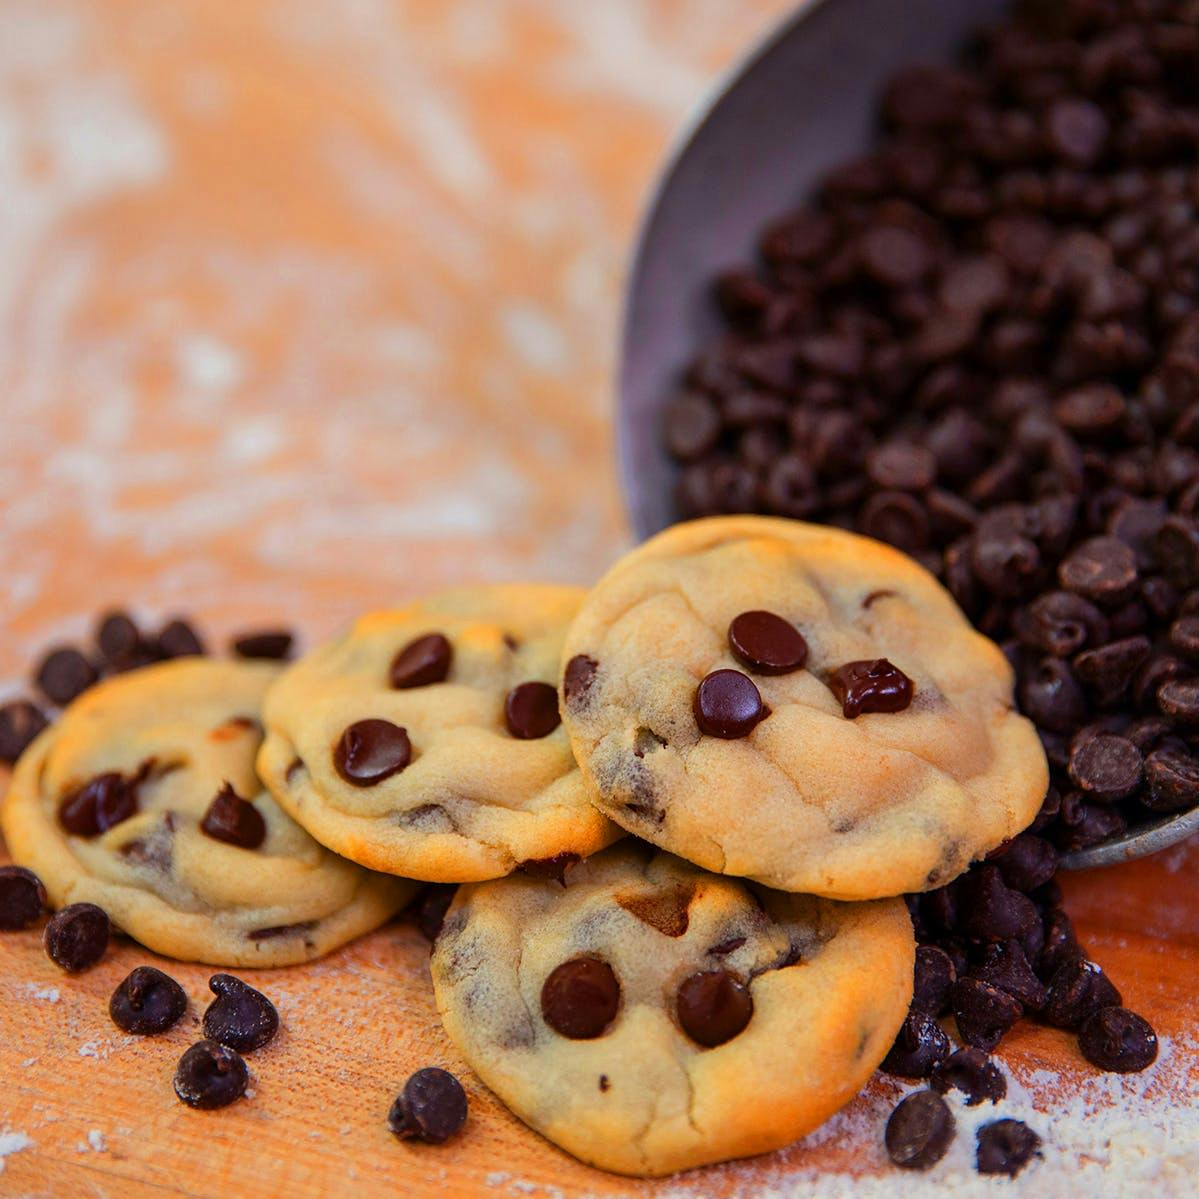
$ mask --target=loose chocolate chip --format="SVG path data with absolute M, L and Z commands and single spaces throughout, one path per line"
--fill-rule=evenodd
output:
M 957 921 L 959 930 L 976 939 L 990 941 L 1002 941 L 1018 937 L 1034 925 L 1039 919 L 1035 906 L 1026 896 L 1006 885 L 998 867 L 992 864 L 983 864 L 973 869 L 957 882 Z
M 934 1090 L 922 1090 L 909 1095 L 900 1102 L 889 1117 L 884 1134 L 885 1145 L 891 1161 L 902 1168 L 928 1169 L 944 1156 L 955 1135 L 955 1123 L 946 1103 Z
M 391 686 L 398 689 L 406 689 L 440 683 L 447 678 L 452 664 L 453 650 L 450 641 L 441 633 L 431 633 L 414 639 L 398 651 L 391 664 L 389 677 Z
M 41 880 L 29 869 L 14 865 L 0 866 L 0 930 L 11 931 L 28 928 L 41 918 L 47 907 L 47 896 Z
M 677 1016 L 682 1029 L 697 1044 L 709 1048 L 723 1044 L 740 1034 L 748 1024 L 753 1014 L 754 1006 L 749 987 L 735 975 L 723 969 L 694 973 L 679 986 L 677 997 Z
M 82 972 L 97 964 L 105 954 L 109 942 L 111 927 L 107 914 L 94 903 L 74 903 L 60 910 L 47 924 L 44 936 L 44 943 L 47 954 L 55 964 L 69 973 Z
M 1162 712 L 1179 724 L 1191 728 L 1199 727 L 1199 679 L 1171 679 L 1161 685 L 1157 692 L 1158 702 Z
M 231 784 L 225 782 L 210 804 L 200 824 L 202 832 L 216 840 L 247 849 L 255 849 L 261 846 L 266 836 L 266 824 L 261 814 L 253 803 L 238 796 Z
M 49 652 L 40 663 L 36 673 L 36 681 L 38 686 L 51 702 L 59 706 L 66 706 L 96 682 L 98 678 L 98 673 L 92 663 L 77 649 L 70 647 L 61 647 Z
M 1199 801 L 1199 763 L 1190 753 L 1174 748 L 1159 748 L 1150 753 L 1145 763 L 1146 790 L 1138 797 L 1145 806 L 1155 812 L 1174 812 L 1194 807 Z
M 908 1013 L 891 1048 L 881 1064 L 881 1069 L 888 1073 L 907 1078 L 928 1078 L 940 1063 L 948 1057 L 951 1049 L 949 1038 L 933 1018 L 922 1012 L 913 1010 Z
M 406 730 L 384 719 L 372 718 L 351 724 L 343 733 L 334 750 L 334 766 L 340 776 L 351 785 L 363 787 L 373 786 L 402 771 L 410 764 L 412 754 L 410 741 Z
M 745 674 L 731 669 L 721 669 L 707 675 L 696 690 L 693 706 L 696 721 L 701 733 L 726 739 L 734 739 L 747 736 L 768 713 L 757 687 Z
M 1112 706 L 1119 700 L 1132 682 L 1138 670 L 1151 654 L 1151 644 L 1146 636 L 1134 635 L 1082 652 L 1075 657 L 1073 663 L 1075 675 L 1091 692 L 1102 706 Z
M 1096 964 L 1082 957 L 1066 959 L 1058 968 L 1049 983 L 1047 1000 L 1040 1017 L 1047 1023 L 1058 1028 L 1076 1029 L 1094 1012 L 1103 1008 L 1121 1005 L 1120 993 Z
M 587 655 L 575 655 L 569 662 L 564 670 L 563 691 L 567 704 L 573 707 L 578 707 L 583 703 L 594 681 L 598 667 L 597 661 Z
M 416 921 L 421 932 L 431 944 L 435 942 L 442 928 L 447 910 L 452 902 L 457 890 L 457 884 L 431 884 L 423 892 L 415 905 Z
M 1006 1080 L 998 1068 L 981 1049 L 967 1047 L 956 1051 L 935 1070 L 930 1080 L 933 1088 L 943 1094 L 955 1089 L 965 1094 L 967 1106 L 974 1106 L 986 1100 L 995 1103 L 1006 1096 Z
M 1013 627 L 1022 644 L 1057 657 L 1069 657 L 1089 643 L 1104 643 L 1108 636 L 1108 623 L 1100 609 L 1088 600 L 1065 591 L 1051 591 L 1043 594 L 1026 607 L 1018 609 L 1013 616 Z
M 578 957 L 562 963 L 554 969 L 546 979 L 541 992 L 541 1010 L 546 1023 L 560 1034 L 571 1039 L 594 1039 L 604 1034 L 616 1017 L 620 1005 L 621 991 L 616 975 L 608 963 L 593 957 Z
M 558 704 L 558 694 L 555 687 L 547 683 L 534 681 L 519 684 L 508 692 L 505 702 L 505 720 L 510 735 L 523 740 L 540 739 L 552 733 L 561 722 Z
M 1109 133 L 1109 123 L 1102 109 L 1088 100 L 1072 97 L 1056 100 L 1049 109 L 1046 127 L 1049 149 L 1073 166 L 1090 167 L 1100 156 Z
M 199 635 L 189 622 L 177 618 L 168 622 L 157 635 L 156 644 L 158 651 L 166 658 L 171 659 L 188 656 L 202 656 L 205 652 L 205 647 Z
M 244 1095 L 248 1082 L 248 1071 L 244 1060 L 235 1050 L 212 1040 L 203 1040 L 190 1047 L 180 1058 L 174 1078 L 174 1088 L 179 1099 L 193 1108 L 214 1109 L 229 1105 Z
M 951 988 L 956 980 L 956 972 L 952 959 L 945 951 L 933 945 L 919 945 L 916 951 L 912 1008 L 934 1018 L 947 1012 Z
M 850 720 L 869 713 L 895 713 L 906 709 L 912 702 L 914 687 L 911 679 L 886 658 L 850 662 L 834 670 L 829 677 L 828 684 L 834 695 L 841 704 L 844 716 Z
M 689 462 L 701 458 L 714 448 L 721 432 L 722 423 L 719 411 L 716 406 L 708 397 L 693 391 L 686 391 L 675 397 L 669 404 L 664 414 L 663 435 L 668 450 L 679 462 Z
M 153 967 L 141 966 L 134 969 L 115 989 L 109 1002 L 109 1013 L 114 1023 L 125 1032 L 138 1035 L 151 1035 L 163 1032 L 174 1025 L 185 1013 L 188 1001 L 185 991 L 173 978 Z
M 1026 894 L 1050 881 L 1056 873 L 1059 854 L 1049 841 L 1029 833 L 1019 835 L 988 859 L 998 868 L 1007 886 Z
M 1127 598 L 1136 582 L 1137 568 L 1133 551 L 1123 542 L 1113 537 L 1104 536 L 1092 538 L 1084 542 L 1060 564 L 1058 573 L 1061 584 L 1066 590 L 1101 604 L 1112 606 Z
M 256 631 L 240 635 L 232 640 L 232 649 L 236 656 L 247 659 L 282 660 L 288 658 L 292 650 L 294 637 L 291 631 L 282 629 Z
M 389 1129 L 400 1139 L 417 1139 L 432 1144 L 444 1143 L 460 1131 L 467 1120 L 467 1097 L 458 1079 L 446 1070 L 434 1066 L 415 1071 L 391 1106 L 388 1116 Z
M 1135 1072 L 1145 1069 L 1157 1059 L 1158 1039 L 1151 1025 L 1139 1015 L 1121 1006 L 1113 1006 L 1097 1010 L 1085 1019 L 1078 1031 L 1079 1046 L 1086 1059 L 1101 1070 L 1119 1072 Z
M 60 825 L 70 834 L 87 838 L 95 837 L 134 815 L 138 804 L 136 783 L 114 771 L 97 776 L 62 800 L 58 814 Z
M 728 639 L 733 653 L 745 666 L 759 674 L 780 675 L 801 669 L 807 661 L 808 647 L 805 639 L 792 623 L 769 611 L 755 610 L 741 613 L 729 624 Z
M 1010 1177 L 1017 1176 L 1034 1156 L 1040 1156 L 1041 1137 L 1022 1122 L 1011 1118 L 988 1123 L 977 1130 L 977 1144 L 976 1167 L 980 1174 L 1004 1174 Z
M 1023 1014 L 1023 1008 L 1019 1001 L 999 988 L 974 977 L 958 979 L 953 988 L 951 1004 L 960 1036 L 966 1044 L 989 1053 L 996 1047 L 1004 1035 Z
M 1024 1008 L 1035 1011 L 1043 1007 L 1047 996 L 1046 988 L 1034 972 L 1020 942 L 1013 940 L 988 945 L 983 949 L 981 961 L 972 972 L 972 976 L 1003 991 L 1018 1001 Z
M 1069 665 L 1058 658 L 1044 658 L 1020 680 L 1018 692 L 1021 709 L 1043 730 L 1054 732 L 1070 732 L 1087 719 L 1088 703 L 1082 688 Z
M 16 700 L 0 706 L 0 762 L 10 765 L 14 764 L 29 745 L 48 725 L 47 717 L 36 705 L 28 701 Z
M 109 664 L 118 663 L 128 659 L 142 647 L 142 634 L 134 621 L 126 612 L 118 610 L 106 613 L 101 618 L 97 626 L 95 640 L 100 653 Z
M 206 1009 L 203 1019 L 205 1037 L 243 1053 L 258 1049 L 272 1040 L 278 1031 L 279 1021 L 277 1010 L 267 997 L 238 978 L 229 974 L 217 973 L 209 979 L 209 987 L 217 997 Z
M 1083 792 L 1103 802 L 1111 802 L 1131 796 L 1141 786 L 1143 775 L 1143 760 L 1140 752 L 1131 741 L 1117 735 L 1096 735 L 1084 740 L 1072 751 L 1068 768 L 1071 779 Z

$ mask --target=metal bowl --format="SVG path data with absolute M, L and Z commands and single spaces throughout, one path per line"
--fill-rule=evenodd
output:
M 872 144 L 878 94 L 887 79 L 898 67 L 917 62 L 948 62 L 973 30 L 1004 13 L 1007 0 L 809 0 L 758 46 L 718 85 L 680 138 L 653 191 L 637 242 L 626 294 L 619 377 L 617 448 L 622 482 L 635 535 L 642 539 L 673 523 L 676 469 L 661 445 L 661 412 L 692 356 L 722 327 L 712 296 L 712 279 L 726 267 L 753 260 L 761 228 L 804 199 L 826 170 Z M 1066 855 L 1061 863 L 1068 869 L 1114 864 L 1161 850 L 1199 831 L 1199 809 L 1144 826 L 1096 847 Z

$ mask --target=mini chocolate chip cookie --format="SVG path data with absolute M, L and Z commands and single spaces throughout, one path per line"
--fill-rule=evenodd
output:
M 88 690 L 21 757 L 0 816 L 0 825 L 14 859 L 38 873 L 55 907 L 81 903 L 97 904 L 120 929 L 156 952 L 182 959 L 231 966 L 279 966 L 313 959 L 381 924 L 409 899 L 415 888 L 408 881 L 369 872 L 328 852 L 285 814 L 263 788 L 253 765 L 262 737 L 260 714 L 264 694 L 278 673 L 274 666 L 187 658 L 118 675 Z
M 900 899 L 851 904 L 777 892 L 711 873 L 631 840 L 566 869 L 562 881 L 521 876 L 459 888 L 433 952 L 432 974 L 439 1010 L 448 1033 L 473 1069 L 522 1120 L 567 1151 L 595 1166 L 626 1174 L 653 1176 L 782 1147 L 816 1127 L 856 1093 L 886 1054 L 905 1016 L 911 997 L 915 946 L 910 922 Z
M 1035 819 L 1049 781 L 1044 753 L 1033 726 L 1013 709 L 1011 669 L 999 648 L 972 629 L 948 593 L 910 558 L 886 545 L 834 529 L 772 518 L 731 517 L 681 524 L 649 541 L 616 565 L 588 596 L 566 638 L 562 678 L 564 724 L 598 808 L 629 831 L 710 870 L 755 879 L 773 887 L 843 899 L 878 898 L 940 886 Z
M 502 585 L 456 589 L 401 610 L 364 616 L 343 637 L 305 657 L 282 676 L 265 703 L 267 734 L 257 766 L 279 803 L 320 842 L 342 855 L 372 868 L 434 882 L 476 881 L 506 875 L 518 867 L 590 854 L 615 840 L 621 832 L 591 805 L 560 720 L 556 676 L 565 631 L 585 593 L 573 587 Z

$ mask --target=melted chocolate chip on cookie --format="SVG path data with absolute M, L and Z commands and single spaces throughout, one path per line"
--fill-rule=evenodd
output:
M 801 633 L 787 620 L 769 611 L 753 610 L 742 613 L 733 619 L 728 630 L 728 640 L 734 655 L 746 666 L 757 673 L 767 675 L 781 675 L 800 669 L 805 665 L 808 655 L 808 645 Z
M 749 987 L 736 975 L 724 970 L 714 970 L 693 974 L 680 985 L 677 997 L 677 1012 L 680 1025 L 691 1039 L 705 1048 L 715 1047 L 732 1039 L 744 1030 L 753 1015 L 754 1006 Z
M 759 722 L 768 715 L 768 711 L 755 684 L 745 675 L 733 669 L 721 669 L 707 675 L 697 689 L 694 700 L 694 713 L 700 732 L 725 739 L 734 739 L 747 736 Z
M 151 772 L 154 763 L 148 761 L 130 778 L 118 772 L 107 772 L 96 776 L 64 798 L 59 807 L 58 816 L 60 824 L 70 834 L 87 838 L 96 837 L 134 815 L 138 806 L 138 788 Z
M 505 719 L 508 730 L 514 737 L 524 740 L 540 739 L 552 733 L 561 722 L 556 688 L 547 683 L 534 681 L 520 684 L 507 693 L 505 704 Z
M 591 957 L 577 957 L 561 964 L 552 971 L 543 985 L 541 993 L 541 1009 L 547 1024 L 560 1034 L 571 1039 L 594 1039 L 604 1034 L 615 1018 L 620 1005 L 621 989 L 615 973 L 607 962 Z
M 392 688 L 407 689 L 443 682 L 447 677 L 452 663 L 453 651 L 449 640 L 442 633 L 432 633 L 417 638 L 402 648 L 393 659 L 390 670 L 390 681 Z
M 844 716 L 849 719 L 870 713 L 895 713 L 906 709 L 911 703 L 914 690 L 912 680 L 886 658 L 850 662 L 838 668 L 829 677 L 829 686 L 842 706 Z
M 371 718 L 354 723 L 344 731 L 334 750 L 334 765 L 339 775 L 347 782 L 355 786 L 374 786 L 406 768 L 412 759 L 411 744 L 406 730 L 386 720 Z
M 563 692 L 567 703 L 573 706 L 580 704 L 586 696 L 594 681 L 598 668 L 596 660 L 586 655 L 575 655 L 565 667 L 563 682 Z
M 237 795 L 230 783 L 226 782 L 211 802 L 200 824 L 201 831 L 213 839 L 247 849 L 255 849 L 262 845 L 266 835 L 266 826 L 262 815 L 252 803 Z

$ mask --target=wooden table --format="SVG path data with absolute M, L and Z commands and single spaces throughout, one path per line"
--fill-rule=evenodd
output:
M 639 205 L 670 134 L 717 70 L 787 7 L 783 0 L 604 0 L 311 0 L 301 1 L 8 0 L 0 15 L 0 237 L 6 264 L 0 286 L 0 496 L 0 675 L 17 688 L 37 647 L 84 635 L 99 608 L 126 602 L 153 619 L 188 611 L 221 643 L 235 629 L 287 621 L 316 641 L 361 611 L 455 580 L 519 578 L 591 580 L 627 543 L 610 450 L 610 384 L 621 275 Z M 878 1147 L 881 1118 L 898 1087 L 880 1080 L 828 1130 L 779 1155 L 649 1185 L 580 1167 L 522 1127 L 469 1074 L 435 1021 L 423 943 L 410 925 L 395 924 L 311 967 L 253 975 L 280 1005 L 285 1031 L 252 1061 L 254 1097 L 222 1113 L 194 1113 L 174 1100 L 169 1081 L 196 1020 L 154 1040 L 120 1036 L 105 1014 L 111 988 L 134 964 L 157 959 L 126 942 L 91 974 L 67 979 L 41 953 L 36 932 L 0 936 L 0 1195 L 72 1196 L 474 1195 L 556 1197 L 837 1192 L 918 1195 L 926 1184 L 886 1169 Z M 1171 1043 L 1172 1058 L 1138 1104 L 1183 1136 L 1194 1131 L 1199 1102 L 1188 1080 L 1199 980 L 1199 851 L 1070 881 L 1070 904 L 1095 955 Z M 385 1111 L 408 1072 L 434 1062 L 464 1074 L 473 1114 L 464 1137 L 443 1149 L 399 1144 L 385 1131 Z M 1004 1060 L 1047 1113 L 1089 1072 L 1066 1035 L 1026 1025 L 1004 1044 Z M 187 986 L 195 1017 L 204 1007 L 208 969 L 162 963 Z M 968 1166 L 927 1183 L 930 1194 L 971 1189 Z

